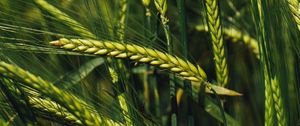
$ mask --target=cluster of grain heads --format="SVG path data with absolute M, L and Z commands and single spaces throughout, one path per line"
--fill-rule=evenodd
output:
M 193 81 L 193 86 L 198 88 L 201 84 L 205 84 L 208 90 L 213 89 L 221 92 L 216 92 L 223 95 L 229 95 L 224 92 L 230 92 L 230 96 L 238 96 L 242 94 L 217 86 L 213 86 L 206 81 L 207 76 L 203 70 L 199 65 L 195 66 L 190 62 L 164 52 L 154 49 L 152 49 L 132 44 L 119 43 L 110 41 L 91 40 L 83 39 L 70 39 L 62 38 L 62 39 L 55 41 L 50 42 L 51 45 L 60 47 L 64 49 L 90 54 L 100 55 L 107 56 L 115 58 L 127 58 L 134 61 L 142 63 L 149 63 L 150 65 L 157 66 L 160 68 L 167 69 L 176 74 L 180 77 L 187 80 Z
M 41 98 L 41 94 L 29 87 L 24 85 L 17 87 L 14 82 L 9 80 L 10 79 L 3 79 L 2 83 L 5 83 L 7 91 L 16 96 L 18 96 L 11 99 L 14 99 L 18 97 L 23 97 L 21 96 L 25 94 L 26 94 L 27 98 L 27 104 L 30 105 L 30 106 L 35 114 L 36 117 L 38 117 L 47 119 L 52 120 L 59 120 L 59 123 L 64 124 L 68 124 L 83 125 L 81 121 L 77 119 L 74 115 L 70 113 L 63 107 L 57 103 L 49 99 L 43 98 Z M 5 90 L 4 88 L 1 90 Z
M 83 106 L 87 103 L 85 103 L 81 100 L 73 95 L 67 92 L 65 92 L 56 87 L 51 83 L 46 81 L 41 78 L 30 73 L 18 67 L 4 62 L 0 62 L 0 74 L 6 77 L 22 82 L 28 86 L 35 89 L 45 96 L 47 96 L 64 107 L 82 122 L 82 124 L 91 126 L 100 125 L 104 123 L 107 123 L 109 121 L 103 120 L 102 120 L 100 116 L 88 110 Z M 121 125 L 122 124 L 112 122 L 110 120 L 109 123 L 113 123 L 117 125 Z
M 224 44 L 223 33 L 222 29 L 221 22 L 220 14 L 218 4 L 218 0 L 205 0 L 206 11 L 208 22 L 208 26 L 209 28 L 212 41 L 213 51 L 216 69 L 217 81 L 221 86 L 226 86 L 228 81 L 228 69 L 225 50 Z
M 47 1 L 43 0 L 34 0 L 35 3 L 52 15 L 62 23 L 63 23 L 83 37 L 96 38 L 96 35 L 91 32 L 81 24 L 75 20 L 71 18 L 71 17 L 54 6 L 48 3 Z M 128 7 L 127 0 L 121 0 L 119 3 L 120 10 L 119 13 L 119 18 L 117 35 L 119 39 L 119 40 L 123 42 L 124 38 L 126 17 L 127 9 Z M 116 69 L 110 66 L 109 68 L 111 76 L 114 82 L 117 83 L 118 81 L 119 75 L 114 72 L 115 70 Z M 113 63 L 110 59 L 108 59 L 108 62 Z M 109 30 L 112 35 L 112 32 L 110 28 Z M 119 65 L 123 66 L 122 62 L 121 64 L 120 62 Z

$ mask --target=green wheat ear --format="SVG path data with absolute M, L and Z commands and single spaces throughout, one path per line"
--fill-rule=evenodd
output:
M 271 79 L 271 86 L 272 92 L 274 103 L 274 105 L 276 113 L 276 117 L 279 125 L 282 126 L 287 126 L 287 121 L 284 109 L 285 109 L 283 103 L 283 99 L 281 93 L 281 91 L 279 85 L 278 80 L 275 75 L 275 77 Z
M 265 111 L 264 115 L 265 119 L 264 125 L 267 126 L 273 126 L 274 124 L 274 120 L 273 115 L 275 112 L 274 106 L 274 102 L 273 98 L 272 93 L 271 83 L 274 82 L 272 79 L 270 83 L 270 81 L 269 77 L 267 73 L 266 69 L 264 69 L 264 72 L 265 76 L 264 74 L 265 80 L 264 78 L 265 92 Z
M 100 124 L 105 123 L 106 120 L 101 120 L 101 118 L 97 115 L 85 109 L 85 108 L 82 104 L 84 103 L 80 99 L 74 96 L 73 95 L 63 91 L 58 88 L 51 83 L 48 82 L 39 77 L 32 74 L 18 67 L 4 62 L 0 62 L 0 74 L 6 77 L 7 77 L 23 82 L 28 86 L 37 90 L 46 96 L 50 97 L 52 99 L 64 107 L 75 116 L 85 125 L 93 126 L 98 125 L 102 125 Z M 120 125 L 120 124 L 110 121 L 108 122 L 112 123 L 116 125 Z
M 220 91 L 222 96 L 223 95 L 237 96 L 242 95 L 234 91 L 228 90 L 228 89 L 216 86 L 213 86 L 206 81 L 207 76 L 204 71 L 200 66 L 196 66 L 191 63 L 180 58 L 155 49 L 152 49 L 132 44 L 119 43 L 110 41 L 91 40 L 83 39 L 70 39 L 62 38 L 62 39 L 55 41 L 49 43 L 54 46 L 58 46 L 64 49 L 85 53 L 98 55 L 102 55 L 117 58 L 128 58 L 135 61 L 143 63 L 148 63 L 151 65 L 157 66 L 161 68 L 167 69 L 176 74 L 180 77 L 187 80 L 193 81 L 193 87 L 200 87 L 200 83 L 205 84 L 208 91 L 212 89 Z M 231 92 L 228 94 L 226 93 Z
M 63 38 L 57 41 L 50 42 L 51 45 L 59 46 L 65 49 L 99 55 L 106 55 L 111 57 L 120 58 L 129 58 L 129 59 L 144 63 L 148 63 L 152 65 L 159 66 L 160 68 L 164 68 L 176 73 L 183 78 L 189 80 L 198 82 L 202 82 L 206 81 L 206 75 L 204 71 L 198 66 L 197 67 L 188 61 L 182 60 L 181 58 L 174 56 L 168 54 L 157 50 L 139 46 L 134 44 L 125 44 L 109 41 L 88 40 L 86 39 L 69 39 Z
M 220 12 L 219 13 L 218 1 L 216 0 L 205 0 L 206 11 L 208 22 L 208 26 L 210 30 L 210 33 L 212 41 L 214 58 L 216 67 L 217 81 L 221 86 L 226 86 L 228 81 L 228 68 L 226 58 L 224 43 L 223 34 L 221 23 Z
M 83 125 L 81 121 L 76 118 L 78 117 L 76 117 L 60 105 L 55 102 L 54 102 L 50 100 L 30 96 L 29 98 L 29 102 L 31 106 L 34 110 L 38 112 L 43 112 L 48 114 L 46 115 L 50 115 L 55 117 L 56 118 L 61 120 L 62 121 L 67 123 L 68 124 Z M 42 117 L 45 114 L 41 114 Z
M 30 106 L 34 111 L 35 114 L 36 112 L 36 116 L 39 117 L 49 119 L 54 119 L 58 120 L 64 124 L 68 124 L 83 125 L 81 121 L 79 120 L 72 114 L 63 107 L 57 103 L 51 100 L 47 99 L 41 98 L 41 94 L 37 92 L 33 89 L 27 86 L 22 86 L 22 91 L 26 93 L 27 96 L 28 94 L 28 102 Z M 19 96 L 23 95 L 22 94 L 20 90 L 13 89 L 9 90 L 14 92 L 12 93 L 15 94 Z M 5 83 L 7 83 L 6 85 L 10 86 L 10 88 L 14 87 L 14 83 L 11 82 L 13 81 L 7 81 L 7 79 L 4 79 Z

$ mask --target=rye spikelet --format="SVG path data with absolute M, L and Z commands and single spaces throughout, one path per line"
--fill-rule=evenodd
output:
M 294 21 L 295 21 L 299 31 L 300 31 L 300 8 L 298 0 L 287 0 L 288 4 L 289 4 L 289 8 L 291 12 L 294 19 Z
M 214 58 L 216 67 L 217 81 L 221 86 L 225 86 L 227 84 L 228 80 L 228 71 L 226 58 L 225 54 L 225 50 L 223 36 L 219 9 L 217 0 L 205 0 L 206 11 L 208 22 L 208 26 L 209 28 L 212 41 Z
M 92 126 L 96 125 L 100 125 L 102 121 L 101 120 L 99 116 L 92 113 L 84 108 L 81 103 L 83 102 L 74 96 L 59 89 L 52 84 L 46 81 L 41 78 L 34 75 L 16 66 L 11 65 L 4 62 L 0 62 L 0 74 L 6 77 L 7 77 L 23 82 L 28 86 L 37 90 L 46 96 L 48 96 L 55 101 L 64 107 L 70 112 L 76 116 L 84 125 L 88 125 Z
M 64 49 L 85 53 L 98 55 L 102 55 L 117 58 L 128 58 L 135 61 L 143 63 L 148 63 L 151 65 L 157 66 L 161 68 L 167 69 L 175 73 L 180 77 L 187 80 L 193 81 L 193 87 L 200 87 L 201 83 L 206 85 L 207 88 L 217 90 L 221 92 L 221 95 L 228 95 L 224 92 L 228 91 L 232 93 L 231 96 L 238 96 L 242 94 L 217 86 L 213 86 L 206 81 L 207 76 L 200 66 L 196 66 L 191 63 L 180 58 L 157 50 L 139 46 L 138 45 L 113 42 L 111 41 L 90 40 L 84 39 L 70 39 L 62 38 L 62 39 L 55 41 L 50 42 L 51 45 L 58 46 Z

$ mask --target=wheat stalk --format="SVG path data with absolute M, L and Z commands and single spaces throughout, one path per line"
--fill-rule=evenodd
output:
M 299 31 L 300 31 L 300 8 L 298 0 L 287 0 L 289 7 L 290 10 L 294 19 L 294 21 L 295 21 Z
M 64 107 L 81 121 L 84 125 L 88 125 L 92 126 L 97 125 L 104 123 L 99 116 L 85 109 L 82 105 L 83 101 L 80 100 L 71 94 L 70 94 L 59 89 L 53 85 L 53 84 L 46 81 L 41 78 L 34 75 L 18 67 L 4 62 L 0 62 L 0 74 L 7 77 L 24 82 L 26 85 L 39 91 L 43 94 L 49 97 Z
M 214 58 L 216 67 L 217 81 L 220 85 L 224 86 L 227 84 L 228 80 L 228 70 L 226 58 L 225 54 L 225 50 L 221 23 L 220 15 L 219 11 L 218 2 L 217 0 L 205 0 L 206 11 L 207 15 L 209 30 L 210 28 L 210 33 L 212 40 Z
M 274 103 L 273 94 L 271 86 L 270 79 L 267 67 L 267 64 L 263 61 L 267 59 L 265 59 L 264 55 L 260 55 L 262 56 L 260 60 L 263 64 L 264 72 L 263 70 L 264 76 L 265 94 L 265 98 L 264 107 L 265 105 L 264 116 L 265 117 L 264 124 L 266 126 L 273 126 L 274 124 L 274 120 L 273 115 L 275 114 Z M 265 36 L 263 30 L 264 32 L 264 26 L 263 21 L 264 19 L 262 11 L 262 5 L 261 0 L 257 0 L 257 5 L 259 20 L 259 27 L 262 29 L 260 29 L 262 32 L 263 34 L 261 39 L 260 37 L 260 47 L 263 47 L 263 40 Z M 261 52 L 262 50 L 262 48 L 258 48 L 260 49 Z
M 119 39 L 122 43 L 124 40 L 125 24 L 127 12 L 128 5 L 127 0 L 120 0 L 119 3 L 120 1 L 119 6 L 120 9 L 119 14 L 119 20 L 118 35 Z
M 256 58 L 260 59 L 259 48 L 258 41 L 254 38 L 252 37 L 248 34 L 237 29 L 232 27 L 228 28 L 224 27 L 223 29 L 224 35 L 225 35 L 233 41 L 231 42 L 236 42 L 238 40 L 242 41 L 253 53 L 254 55 L 255 53 Z M 198 25 L 197 27 L 196 25 L 196 30 L 200 31 L 204 31 L 208 32 L 208 27 L 205 25 Z
M 120 7 L 119 16 L 118 31 L 117 35 L 121 43 L 124 43 L 125 31 L 125 25 L 127 16 L 127 12 L 128 4 L 127 0 L 120 0 L 119 3 L 119 9 Z M 134 125 L 133 124 L 131 119 L 130 118 L 131 116 L 129 114 L 129 108 L 126 101 L 125 92 L 122 92 L 122 93 L 118 95 L 118 100 L 124 116 L 123 116 L 127 125 L 130 126 Z M 118 60 L 116 63 L 118 64 L 117 68 L 121 73 L 122 71 L 121 75 L 123 74 L 124 76 L 127 72 L 126 69 L 122 61 Z M 120 80 L 119 79 L 115 81 L 115 84 L 119 84 L 116 82 Z M 110 69 L 110 71 L 114 71 L 116 70 Z M 120 88 L 123 87 L 124 86 L 118 87 L 122 90 L 124 90 Z M 118 73 L 115 74 L 118 76 Z M 126 90 L 126 88 L 123 89 Z
M 167 49 L 169 54 L 173 54 L 173 47 L 174 45 L 170 37 L 170 32 L 168 22 L 168 20 L 166 16 L 167 8 L 167 0 L 154 0 L 155 5 L 157 9 L 160 14 L 160 18 L 162 23 L 164 32 L 166 39 Z M 176 101 L 177 103 L 176 96 L 176 86 L 174 82 L 172 81 L 174 78 L 174 74 L 169 74 L 169 80 L 170 78 L 169 85 L 170 90 L 171 108 L 172 113 L 171 116 L 171 125 L 177 125 L 177 106 Z
M 270 65 L 269 67 L 267 63 L 265 63 L 269 60 L 266 58 L 269 58 L 269 53 L 267 52 L 266 51 L 264 56 L 263 54 L 261 60 L 262 61 L 264 69 L 265 83 L 266 87 L 265 92 L 265 108 L 265 124 L 268 126 L 274 125 L 273 124 L 274 119 L 273 118 L 273 114 L 275 114 L 277 119 L 277 125 L 282 126 L 287 126 L 287 122 L 285 113 L 285 109 L 283 105 L 282 97 L 281 92 L 278 81 L 279 80 L 275 77 L 277 76 L 272 77 L 270 76 L 269 69 Z M 262 33 L 263 40 L 262 41 L 266 41 L 265 31 L 265 27 L 263 22 L 264 18 L 264 13 L 262 13 L 263 8 L 261 0 L 257 0 L 258 11 L 259 15 L 260 22 L 260 26 Z M 264 44 L 264 42 L 261 42 L 260 49 L 260 51 L 264 50 L 261 48 L 266 48 Z M 273 109 L 273 105 L 275 110 L 276 111 L 270 110 Z
M 134 44 L 130 44 L 120 43 L 109 41 L 92 40 L 82 39 L 70 39 L 62 38 L 59 40 L 50 42 L 51 45 L 61 47 L 61 48 L 79 52 L 92 54 L 99 55 L 103 55 L 116 58 L 128 58 L 135 61 L 143 63 L 148 63 L 151 65 L 157 66 L 161 68 L 168 69 L 172 72 L 176 73 L 180 77 L 187 80 L 193 81 L 193 87 L 200 87 L 200 83 L 206 85 L 207 90 L 211 90 L 228 91 L 233 94 L 229 94 L 233 96 L 242 95 L 238 93 L 221 87 L 210 85 L 206 80 L 207 76 L 200 66 L 196 66 L 191 63 L 180 58 L 157 50 L 139 46 Z M 226 93 L 222 95 L 227 95 Z

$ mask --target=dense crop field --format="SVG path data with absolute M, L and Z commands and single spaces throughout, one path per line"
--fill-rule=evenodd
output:
M 117 126 L 154 126 L 158 125 L 169 126 L 278 126 L 300 126 L 300 4 L 298 0 L 0 0 L 0 126 L 48 126 L 79 125 L 98 126 L 102 125 Z

